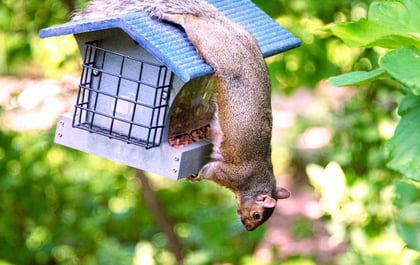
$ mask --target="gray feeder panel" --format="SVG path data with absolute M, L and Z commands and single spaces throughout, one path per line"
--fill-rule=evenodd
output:
M 208 141 L 204 141 L 192 144 L 182 148 L 175 148 L 171 146 L 166 142 L 163 142 L 159 148 L 154 148 L 146 150 L 135 145 L 125 143 L 119 140 L 110 138 L 72 127 L 72 123 L 73 113 L 68 112 L 59 116 L 56 132 L 55 142 L 59 144 L 92 154 L 118 162 L 136 168 L 141 169 L 174 179 L 182 178 L 197 173 L 202 166 L 208 161 L 212 146 Z

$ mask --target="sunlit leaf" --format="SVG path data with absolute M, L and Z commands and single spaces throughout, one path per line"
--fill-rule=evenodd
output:
M 328 29 L 335 35 L 342 39 L 348 46 L 363 47 L 368 47 L 379 46 L 387 48 L 397 48 L 402 45 L 413 46 L 420 48 L 420 27 L 419 18 L 420 12 L 419 1 L 413 0 L 406 0 L 398 2 L 396 1 L 377 2 L 373 2 L 369 9 L 368 18 L 353 22 L 341 23 Z
M 408 247 L 418 251 L 420 251 L 420 203 L 414 203 L 400 209 L 399 217 L 397 219 L 397 228 L 399 233 L 406 243 Z
M 344 197 L 346 188 L 346 177 L 339 164 L 335 162 L 331 162 L 324 168 L 315 164 L 309 164 L 306 169 L 308 176 L 310 182 L 321 195 L 322 196 L 321 201 L 322 206 L 327 213 L 334 214 L 338 208 Z
M 407 206 L 409 205 L 413 202 L 418 199 L 420 199 L 420 187 L 418 187 L 413 183 L 408 181 L 404 181 L 400 180 L 395 183 L 395 192 L 396 196 L 394 202 L 394 203 L 398 208 L 402 208 Z
M 409 178 L 420 182 L 420 125 L 420 97 L 411 94 L 406 96 L 399 106 L 399 114 L 401 115 L 401 119 L 395 131 L 394 135 L 387 144 L 388 167 L 401 173 Z
M 407 47 L 403 47 L 396 50 L 390 52 L 383 56 L 381 60 L 381 66 L 394 78 L 409 88 L 416 95 L 420 95 L 420 50 L 415 48 Z
M 395 220 L 397 227 L 398 232 L 403 239 L 406 243 L 408 247 L 419 251 L 420 249 L 420 190 L 420 186 L 412 181 L 397 181 L 395 185 L 395 199 L 394 203 L 399 209 L 398 213 Z
M 386 76 L 386 72 L 383 68 L 379 68 L 372 71 L 366 72 L 368 71 L 356 71 L 329 78 L 328 81 L 331 84 L 335 86 L 339 86 L 358 85 L 377 79 L 381 77 Z
M 362 19 L 356 22 L 349 22 L 336 25 L 329 29 L 332 33 L 343 40 L 348 45 L 354 47 L 361 47 L 365 48 L 377 46 L 388 48 L 396 48 L 403 45 L 410 45 L 420 47 L 420 37 L 412 34 L 408 34 L 402 31 L 397 31 L 382 25 Z
M 369 8 L 368 19 L 373 22 L 383 25 L 391 29 L 398 31 L 403 31 L 407 33 L 407 34 L 411 33 L 420 32 L 420 25 L 418 16 L 420 13 L 420 5 L 418 0 L 402 0 L 400 1 L 376 1 L 371 4 Z

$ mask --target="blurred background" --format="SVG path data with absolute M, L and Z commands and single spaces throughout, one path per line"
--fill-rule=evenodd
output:
M 0 265 L 37 264 L 151 264 L 241 264 L 246 265 L 281 264 L 288 265 L 339 264 L 420 264 L 419 253 L 407 248 L 397 233 L 395 222 L 394 189 L 396 173 L 387 169 L 383 151 L 385 142 L 392 136 L 398 119 L 395 108 L 403 95 L 401 90 L 390 78 L 359 87 L 331 87 L 325 78 L 349 71 L 374 69 L 383 50 L 351 48 L 322 29 L 330 24 L 366 18 L 370 0 L 327 0 L 322 2 L 307 0 L 253 0 L 256 4 L 302 41 L 301 47 L 267 59 L 272 82 L 274 124 L 273 141 L 273 162 L 278 182 L 292 191 L 292 197 L 279 203 L 274 215 L 267 224 L 251 233 L 244 230 L 237 217 L 232 193 L 209 182 L 191 184 L 183 180 L 177 181 L 141 172 L 113 162 L 54 144 L 53 140 L 57 115 L 71 109 L 79 80 L 81 59 L 73 36 L 39 39 L 38 30 L 66 22 L 74 9 L 83 7 L 85 0 L 2 0 L 0 4 L 0 134 Z

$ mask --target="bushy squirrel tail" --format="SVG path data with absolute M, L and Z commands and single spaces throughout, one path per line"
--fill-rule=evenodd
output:
M 146 13 L 150 16 L 161 20 L 165 14 L 189 14 L 201 17 L 216 17 L 218 13 L 217 9 L 213 6 L 202 0 L 91 0 L 85 9 L 74 12 L 72 16 L 72 20 L 91 19 L 137 12 L 141 12 Z

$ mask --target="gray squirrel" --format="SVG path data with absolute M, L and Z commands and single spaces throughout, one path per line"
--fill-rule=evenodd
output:
M 213 68 L 216 82 L 215 94 L 216 110 L 214 119 L 211 126 L 213 149 L 210 162 L 204 165 L 197 175 L 187 177 L 191 181 L 196 181 L 204 179 L 211 180 L 229 189 L 235 194 L 238 214 L 245 228 L 249 231 L 253 230 L 264 222 L 272 215 L 278 199 L 288 198 L 291 194 L 285 188 L 277 187 L 271 160 L 272 111 L 271 110 L 271 87 L 266 65 L 256 40 L 248 31 L 230 20 L 218 11 L 215 7 L 204 1 L 199 0 L 92 0 L 85 9 L 75 12 L 72 20 L 88 19 L 134 12 L 145 12 L 150 16 L 160 20 L 178 24 L 184 29 L 189 39 L 205 62 Z

